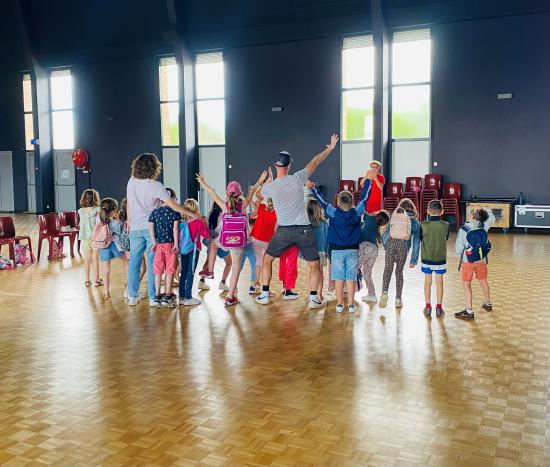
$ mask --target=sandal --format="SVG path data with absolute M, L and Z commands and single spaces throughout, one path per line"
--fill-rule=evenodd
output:
M 106 301 L 111 299 L 111 297 L 110 293 L 108 294 L 104 294 L 103 296 L 103 300 Z
M 92 282 L 90 281 L 85 281 L 85 287 L 88 288 L 92 285 Z
M 95 287 L 98 287 L 103 286 L 103 282 L 102 279 L 97 280 L 99 281 L 95 281 Z

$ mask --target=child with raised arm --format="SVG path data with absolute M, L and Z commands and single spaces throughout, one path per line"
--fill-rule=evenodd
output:
M 206 181 L 202 175 L 197 174 L 197 181 L 209 194 L 220 207 L 224 216 L 228 215 L 233 216 L 243 216 L 255 193 L 267 177 L 267 171 L 263 171 L 255 185 L 250 190 L 246 198 L 243 197 L 240 184 L 236 181 L 230 181 L 227 186 L 226 191 L 226 197 L 224 201 Z M 244 245 L 236 247 L 229 247 L 232 258 L 232 271 L 229 289 L 225 299 L 225 306 L 234 306 L 239 302 L 235 295 L 238 281 L 241 269 L 241 257 L 244 251 Z M 235 239 L 244 237 L 248 239 L 248 222 L 246 222 L 246 230 L 242 232 L 235 231 Z M 224 241 L 222 237 L 224 236 L 223 227 L 223 216 L 222 219 L 222 229 L 220 233 L 220 242 Z
M 353 314 L 356 310 L 354 297 L 356 281 L 359 267 L 358 262 L 359 255 L 358 251 L 361 238 L 361 217 L 364 211 L 365 204 L 370 193 L 371 182 L 369 178 L 364 183 L 359 203 L 354 208 L 352 194 L 346 190 L 337 195 L 337 208 L 327 202 L 316 188 L 314 182 L 306 181 L 306 187 L 311 189 L 313 194 L 330 219 L 327 237 L 331 254 L 331 277 L 335 281 L 337 300 L 336 311 L 341 314 L 344 310 L 344 284 L 346 285 L 348 296 L 348 312 Z
M 486 234 L 496 221 L 494 214 L 490 209 L 480 209 L 472 212 L 469 221 L 460 228 L 457 237 L 455 247 L 455 252 L 460 258 L 460 269 L 465 295 L 465 302 L 466 307 L 463 311 L 455 313 L 455 318 L 466 320 L 475 320 L 473 308 L 473 298 L 471 283 L 474 275 L 479 282 L 484 295 L 484 302 L 481 307 L 488 312 L 492 311 L 492 306 L 488 281 L 487 255 L 490 250 L 490 244 Z M 474 232 L 479 229 L 485 230 L 485 235 L 481 232 Z M 471 240 L 475 245 L 470 244 Z

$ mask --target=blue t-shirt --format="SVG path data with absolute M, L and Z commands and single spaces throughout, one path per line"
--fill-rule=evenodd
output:
M 156 209 L 150 214 L 149 221 L 154 227 L 155 243 L 174 243 L 173 227 L 175 222 L 181 220 L 181 215 L 167 206 L 163 206 Z

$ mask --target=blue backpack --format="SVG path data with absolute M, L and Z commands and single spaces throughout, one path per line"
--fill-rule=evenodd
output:
M 191 234 L 189 229 L 188 222 L 182 221 L 179 226 L 179 248 L 180 254 L 186 255 L 192 252 L 195 247 L 195 243 L 191 237 Z
M 491 250 L 491 244 L 482 223 L 480 228 L 475 228 L 473 229 L 468 226 L 464 225 L 460 228 L 466 233 L 466 240 L 469 246 L 465 248 L 461 257 L 459 267 L 459 271 L 465 255 L 468 263 L 474 263 L 485 259 L 488 263 L 488 255 Z

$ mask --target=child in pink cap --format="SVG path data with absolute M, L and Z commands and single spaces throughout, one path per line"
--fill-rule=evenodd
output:
M 246 198 L 243 198 L 241 186 L 237 181 L 230 181 L 227 186 L 226 191 L 226 197 L 225 201 L 221 198 L 211 186 L 207 183 L 202 175 L 197 174 L 197 181 L 209 194 L 220 207 L 223 213 L 238 214 L 243 214 L 251 201 L 255 193 L 267 177 L 267 171 L 264 170 L 256 183 L 250 190 Z M 225 301 L 225 306 L 232 306 L 237 304 L 238 300 L 235 296 L 236 290 L 241 268 L 241 258 L 244 248 L 231 248 L 230 251 L 232 259 L 232 270 L 229 289 Z M 213 273 L 209 272 L 211 278 Z

